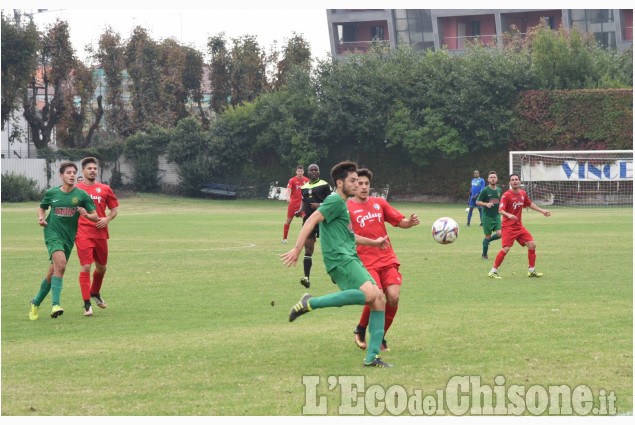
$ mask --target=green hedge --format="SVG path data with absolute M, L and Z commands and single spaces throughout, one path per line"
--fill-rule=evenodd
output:
M 27 177 L 22 175 L 10 174 L 2 174 L 1 187 L 1 202 L 17 202 L 40 201 L 44 195 L 44 191 L 40 191 L 36 181 Z

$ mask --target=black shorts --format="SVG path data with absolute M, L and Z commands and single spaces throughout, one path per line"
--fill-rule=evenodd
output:
M 311 232 L 307 237 L 307 239 L 315 239 L 319 238 L 319 224 L 316 224 L 314 228 Z M 310 216 L 304 216 L 303 219 L 303 225 L 304 225 Z

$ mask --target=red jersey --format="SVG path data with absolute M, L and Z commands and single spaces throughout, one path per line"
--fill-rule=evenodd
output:
M 290 194 L 290 203 L 300 203 L 302 199 L 302 194 L 301 187 L 310 180 L 306 177 L 299 178 L 296 176 L 290 179 L 287 186 L 288 189 L 291 189 Z
M 112 190 L 108 185 L 96 182 L 94 185 L 87 185 L 82 181 L 74 186 L 87 192 L 90 196 L 95 204 L 97 213 L 100 218 L 106 216 L 106 207 L 111 210 L 119 206 L 118 202 Z M 81 216 L 80 215 L 76 239 L 84 238 L 93 239 L 109 239 L 108 226 L 98 230 L 95 223 Z
M 503 215 L 502 222 L 502 227 L 514 228 L 518 228 L 522 227 L 522 209 L 528 207 L 532 203 L 525 191 L 519 190 L 517 194 L 511 190 L 507 190 L 501 198 L 499 206 L 499 212 L 501 210 L 514 215 L 519 219 L 515 220 L 511 220 Z
M 388 204 L 388 202 L 382 198 L 374 197 L 369 197 L 365 202 L 361 203 L 357 202 L 353 199 L 348 200 L 347 204 L 353 228 L 355 234 L 372 239 L 376 239 L 387 235 L 385 224 L 387 222 L 396 227 L 405 216 Z M 393 264 L 400 265 L 390 244 L 384 249 L 377 247 L 358 245 L 357 250 L 358 255 L 366 268 L 378 268 Z

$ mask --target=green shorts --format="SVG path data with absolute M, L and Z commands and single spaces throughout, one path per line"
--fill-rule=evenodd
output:
M 489 235 L 494 233 L 498 230 L 501 230 L 501 216 L 497 214 L 496 218 L 492 218 L 483 214 L 483 231 L 485 235 Z
M 72 244 L 70 247 L 66 245 L 61 241 L 57 239 L 52 239 L 50 240 L 46 240 L 45 242 L 49 255 L 49 259 L 52 264 L 52 256 L 54 252 L 59 251 L 64 251 L 67 262 L 69 259 L 73 248 Z
M 360 259 L 356 258 L 338 266 L 331 270 L 329 274 L 333 281 L 337 284 L 341 291 L 353 289 L 359 289 L 365 282 L 370 281 L 375 285 L 376 283 L 370 274 L 363 265 Z

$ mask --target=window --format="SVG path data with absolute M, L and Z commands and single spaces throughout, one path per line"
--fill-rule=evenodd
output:
M 357 41 L 356 28 L 356 24 L 345 24 L 341 26 L 342 30 L 341 35 L 341 42 L 355 42 Z
M 384 27 L 380 26 L 373 26 L 375 27 L 371 27 L 371 40 L 375 40 L 376 39 L 381 40 L 385 40 L 384 35 Z
M 478 36 L 481 34 L 480 27 L 480 21 L 472 21 L 471 24 L 471 35 L 474 36 Z
M 552 16 L 547 16 L 545 17 L 544 18 L 546 27 L 553 30 L 554 28 L 554 17 Z

